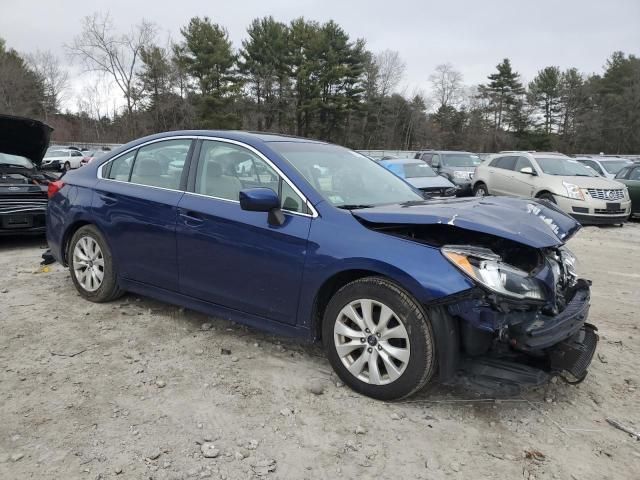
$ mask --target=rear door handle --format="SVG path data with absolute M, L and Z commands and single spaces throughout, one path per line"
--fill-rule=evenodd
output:
M 105 192 L 99 192 L 98 195 L 105 205 L 110 206 L 117 204 L 117 199 L 113 194 Z
M 201 214 L 190 210 L 180 209 L 179 214 L 185 224 L 189 226 L 197 226 L 203 224 L 204 220 Z

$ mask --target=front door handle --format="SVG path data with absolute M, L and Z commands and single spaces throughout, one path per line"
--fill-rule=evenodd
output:
M 180 209 L 179 214 L 185 224 L 189 226 L 196 226 L 200 225 L 204 222 L 204 218 L 200 213 L 196 212 L 190 210 Z

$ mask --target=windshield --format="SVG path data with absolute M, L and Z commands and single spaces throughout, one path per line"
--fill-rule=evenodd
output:
M 443 166 L 450 167 L 475 167 L 481 163 L 481 159 L 477 155 L 467 154 L 442 154 L 442 162 Z
M 622 168 L 632 163 L 632 162 L 625 160 L 621 160 L 619 161 L 600 161 L 601 164 L 607 172 L 611 174 L 615 174 L 619 172 Z
M 1 153 L 0 154 L 0 165 L 11 165 L 18 166 L 30 169 L 33 169 L 34 167 L 33 163 L 28 159 L 24 157 Z
M 406 183 L 384 167 L 356 152 L 333 145 L 298 142 L 273 142 L 268 145 L 291 163 L 324 198 L 336 207 L 349 208 L 364 208 L 368 206 L 416 201 L 424 201 L 423 197 Z
M 401 164 L 405 174 L 405 178 L 413 178 L 432 177 L 436 177 L 437 175 L 435 172 L 430 166 L 423 162 L 418 162 L 414 163 L 409 163 Z
M 599 176 L 594 170 L 587 167 L 575 160 L 560 157 L 550 158 L 543 158 L 537 157 L 536 160 L 542 170 L 546 174 L 560 176 L 580 176 L 595 177 Z

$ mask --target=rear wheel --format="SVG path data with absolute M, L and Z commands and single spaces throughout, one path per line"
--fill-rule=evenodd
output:
M 104 238 L 97 228 L 92 225 L 86 225 L 77 230 L 70 241 L 67 258 L 72 279 L 77 290 L 83 297 L 91 301 L 99 303 L 110 301 L 120 296 L 124 293 L 118 286 L 110 250 Z
M 69 171 L 71 168 L 71 166 L 69 162 L 68 161 L 64 163 L 63 170 L 65 171 Z
M 367 277 L 347 284 L 334 295 L 327 306 L 323 321 L 323 338 L 329 360 L 339 377 L 354 390 L 362 394 L 381 400 L 392 400 L 409 396 L 424 387 L 433 375 L 436 363 L 434 339 L 430 322 L 422 308 L 409 294 L 387 279 L 376 277 Z
M 484 183 L 479 183 L 474 186 L 474 196 L 479 197 L 484 197 L 489 195 L 487 187 Z

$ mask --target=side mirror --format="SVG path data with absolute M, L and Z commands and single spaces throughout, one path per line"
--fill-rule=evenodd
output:
M 536 175 L 536 174 L 532 167 L 524 167 L 520 169 L 520 173 L 527 174 L 534 176 Z
M 269 224 L 278 226 L 283 224 L 285 220 L 284 214 L 280 208 L 280 200 L 278 196 L 272 189 L 266 188 L 252 188 L 239 191 L 239 195 L 240 205 L 242 210 L 257 212 L 268 212 L 268 218 Z

